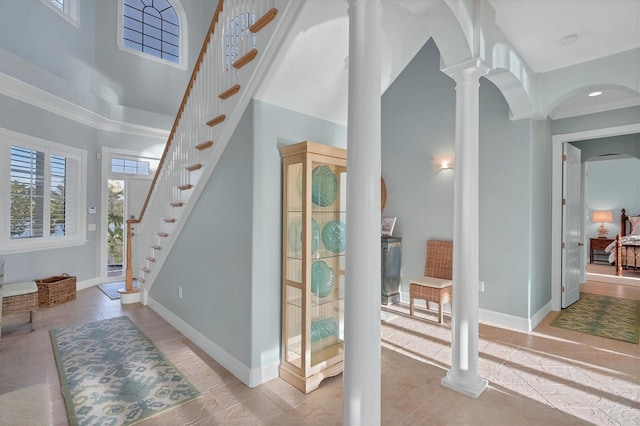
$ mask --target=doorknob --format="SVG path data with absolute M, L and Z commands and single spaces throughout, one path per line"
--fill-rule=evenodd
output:
M 584 243 L 580 242 L 578 242 L 578 246 L 584 246 Z

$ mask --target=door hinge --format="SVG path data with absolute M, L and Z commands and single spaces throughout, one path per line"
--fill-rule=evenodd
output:
M 565 242 L 562 242 L 561 247 L 563 249 L 565 249 Z
M 566 200 L 564 197 L 562 200 L 562 204 L 563 206 L 566 205 Z
M 561 288 L 562 293 L 566 292 L 565 291 L 565 287 L 563 285 Z
M 562 157 L 562 161 L 567 161 L 567 157 L 566 154 L 563 154 Z

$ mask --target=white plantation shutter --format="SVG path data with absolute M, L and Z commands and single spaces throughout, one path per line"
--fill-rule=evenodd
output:
M 13 253 L 73 245 L 85 244 L 84 220 L 86 173 L 86 151 L 31 137 L 4 129 L 0 129 L 0 168 L 1 172 L 0 187 L 0 208 L 4 210 L 0 216 L 0 253 Z

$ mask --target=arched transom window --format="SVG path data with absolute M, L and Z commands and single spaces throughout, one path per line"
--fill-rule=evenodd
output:
M 177 0 L 121 0 L 122 7 L 120 28 L 121 32 L 120 46 L 127 50 L 133 51 L 175 64 L 182 65 L 186 62 L 183 52 L 185 52 L 184 27 L 185 23 L 184 12 Z

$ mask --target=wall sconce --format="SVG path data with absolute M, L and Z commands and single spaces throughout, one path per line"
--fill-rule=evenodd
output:
M 432 161 L 433 167 L 437 170 L 454 169 L 454 155 L 441 155 L 433 157 Z
M 594 211 L 592 214 L 592 222 L 600 222 L 601 224 L 597 230 L 598 234 L 598 238 L 607 238 L 608 229 L 604 226 L 604 222 L 611 223 L 613 222 L 613 215 L 611 211 Z

